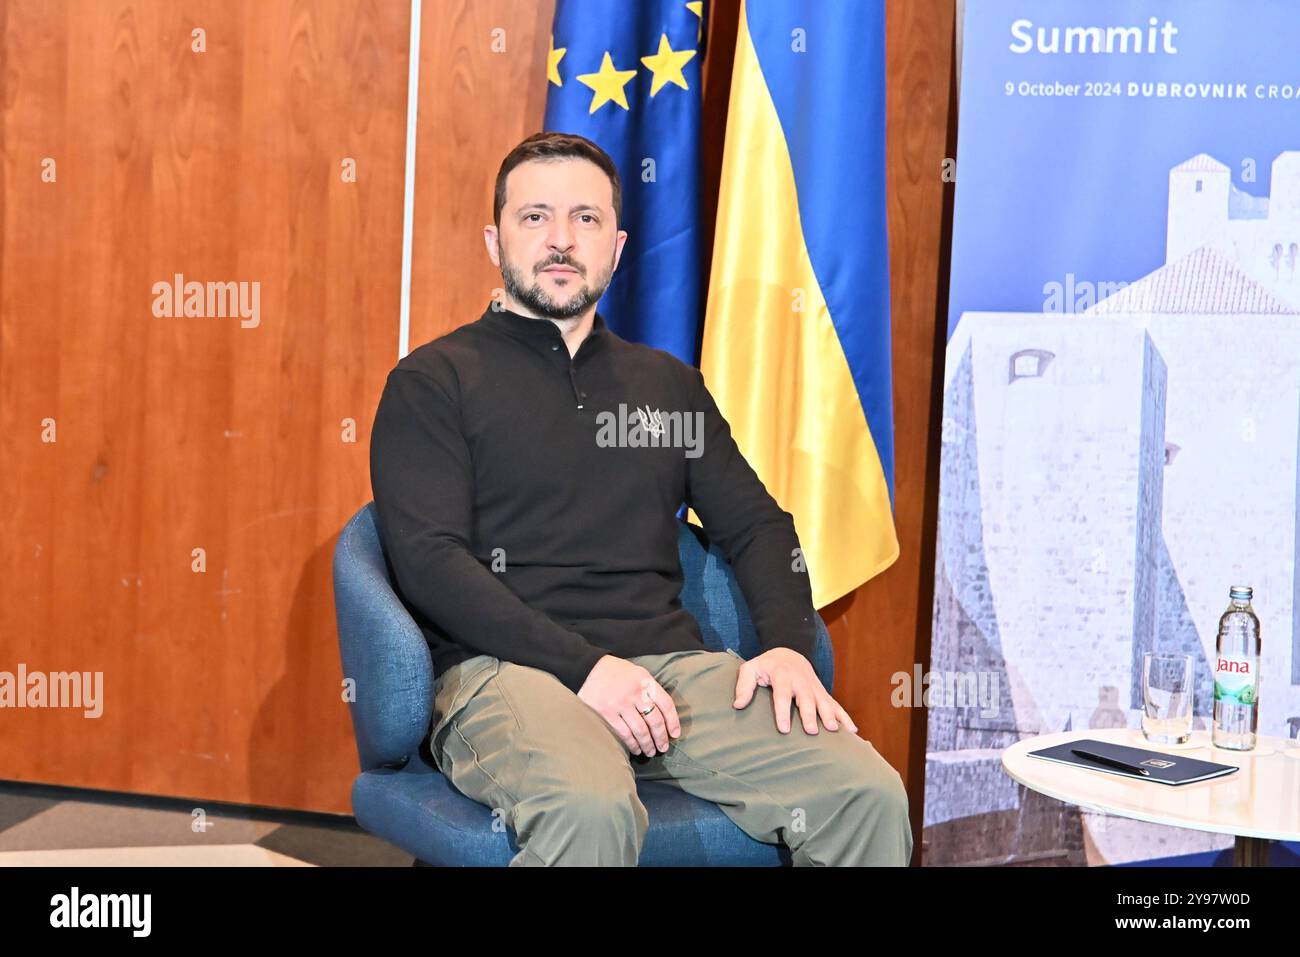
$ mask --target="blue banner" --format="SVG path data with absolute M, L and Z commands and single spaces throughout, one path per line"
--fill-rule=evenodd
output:
M 1296 505 L 1300 442 L 1300 23 L 1293 0 L 967 0 L 961 77 L 955 196 L 932 649 L 929 708 L 925 818 L 929 861 L 1124 864 L 1169 859 L 1206 865 L 1231 852 L 1233 807 L 1250 800 L 1235 779 L 1277 767 L 1263 764 L 1200 786 L 1215 790 L 1179 831 L 1065 802 L 1021 803 L 1027 793 L 1000 766 L 1004 749 L 1029 737 L 1084 737 L 1206 758 L 1215 716 L 1218 623 L 1233 584 L 1253 585 L 1265 652 L 1248 663 L 1258 677 L 1258 749 L 1237 761 L 1217 750 L 1212 761 L 1292 762 L 1300 720 L 1300 524 Z M 1192 663 L 1192 685 L 1176 694 L 1148 680 L 1162 656 Z

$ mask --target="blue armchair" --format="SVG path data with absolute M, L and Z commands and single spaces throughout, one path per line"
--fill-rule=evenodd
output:
M 352 788 L 352 804 L 357 823 L 365 830 L 413 854 L 417 863 L 439 866 L 505 866 L 519 850 L 512 831 L 494 831 L 491 809 L 460 794 L 435 767 L 426 738 L 431 727 L 434 679 L 429 648 L 416 622 L 395 592 L 377 529 L 373 503 L 368 503 L 345 525 L 334 548 L 333 573 L 338 629 L 344 676 L 356 680 L 350 710 L 362 769 Z M 639 782 L 637 791 L 649 814 L 649 826 L 639 863 L 643 866 L 788 866 L 787 848 L 755 841 L 737 827 L 717 806 L 663 782 Z M 729 647 L 746 659 L 760 651 L 746 604 L 729 567 L 717 548 L 707 545 L 699 528 L 681 522 L 679 544 L 684 580 L 681 601 L 698 621 L 707 647 L 719 650 Z M 820 616 L 815 617 L 818 637 L 813 666 L 824 685 L 831 691 L 833 666 L 829 635 Z

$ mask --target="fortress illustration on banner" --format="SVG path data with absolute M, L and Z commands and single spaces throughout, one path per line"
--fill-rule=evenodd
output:
M 1165 827 L 1083 811 L 1019 788 L 1000 768 L 1000 750 L 1029 734 L 1141 725 L 1141 656 L 1148 651 L 1189 653 L 1196 659 L 1195 728 L 1209 729 L 1214 702 L 1210 658 L 1230 584 L 1254 585 L 1263 647 L 1260 733 L 1295 738 L 1300 730 L 1300 523 L 1296 520 L 1300 455 L 1300 151 L 1285 151 L 1273 161 L 1269 197 L 1254 197 L 1234 187 L 1229 167 L 1204 153 L 1169 171 L 1166 264 L 1076 314 L 964 312 L 947 347 L 932 671 L 992 672 L 1004 693 L 996 715 L 981 707 L 931 709 L 928 726 L 925 828 L 944 853 L 933 864 L 1059 859 L 1082 864 L 1121 863 L 1231 847 L 1233 837 Z

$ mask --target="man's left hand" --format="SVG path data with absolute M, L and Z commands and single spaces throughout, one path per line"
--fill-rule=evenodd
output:
M 855 735 L 858 729 L 847 713 L 825 690 L 808 659 L 793 649 L 777 646 L 741 664 L 733 707 L 740 710 L 749 705 L 757 685 L 771 687 L 776 724 L 780 733 L 790 733 L 792 702 L 798 706 L 805 732 L 811 735 L 819 733 L 818 717 L 829 731 L 836 731 L 841 723 Z

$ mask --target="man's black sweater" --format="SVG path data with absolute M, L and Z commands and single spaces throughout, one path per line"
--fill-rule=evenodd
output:
M 489 307 L 480 318 L 414 350 L 391 371 L 379 404 L 371 437 L 371 476 L 380 533 L 401 593 L 430 644 L 436 674 L 473 655 L 485 654 L 550 672 L 576 694 L 599 659 L 704 648 L 698 623 L 681 605 L 677 509 L 688 502 L 735 571 L 763 648 L 790 647 L 811 658 L 815 641 L 811 596 L 792 517 L 777 504 L 739 451 L 699 372 L 667 352 L 620 339 L 597 312 L 591 331 L 572 358 L 555 323 Z

